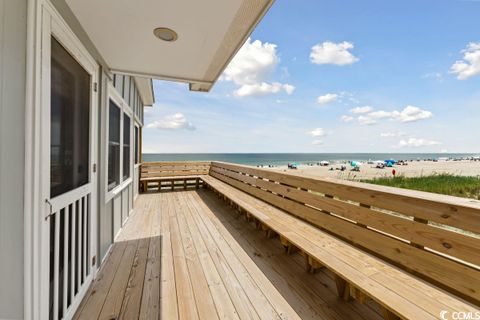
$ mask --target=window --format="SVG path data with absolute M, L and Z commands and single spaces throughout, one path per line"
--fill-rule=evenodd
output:
M 120 121 L 121 114 L 120 107 L 115 104 L 112 100 L 110 100 L 109 107 L 109 125 L 108 148 L 108 190 L 111 190 L 120 184 Z
M 123 136 L 123 180 L 129 179 L 130 175 L 130 148 L 131 142 L 130 138 L 131 132 L 131 121 L 129 116 L 125 114 L 124 113 Z
M 50 134 L 51 138 L 50 155 L 50 194 L 52 198 L 77 188 L 89 182 L 90 101 L 90 87 L 91 79 L 89 74 L 82 67 L 64 48 L 56 39 L 52 37 L 51 46 L 51 122 Z
M 134 144 L 135 142 L 134 149 L 134 158 L 135 164 L 138 164 L 139 162 L 139 127 L 137 126 L 135 126 L 134 139 Z

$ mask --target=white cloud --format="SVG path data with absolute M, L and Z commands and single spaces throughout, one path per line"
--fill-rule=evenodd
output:
M 276 45 L 267 42 L 263 43 L 258 40 L 253 41 L 249 37 L 246 42 L 238 52 L 229 64 L 222 75 L 222 80 L 231 81 L 240 87 L 233 94 L 238 97 L 255 96 L 284 92 L 288 94 L 292 94 L 295 88 L 292 84 L 282 84 L 277 82 L 269 83 L 267 82 L 273 75 L 280 61 L 277 54 Z
M 396 121 L 406 123 L 410 122 L 414 122 L 427 119 L 433 117 L 433 113 L 415 106 L 406 106 L 403 110 L 399 111 L 396 110 L 392 111 L 385 111 L 383 110 L 373 111 L 373 108 L 369 107 L 356 108 L 349 110 L 353 113 L 360 114 L 356 119 L 360 124 L 367 125 L 372 125 L 378 123 L 378 121 L 383 120 Z M 350 122 L 352 121 L 351 117 L 343 115 L 341 119 L 349 119 L 349 121 L 343 121 L 346 122 Z
M 261 83 L 251 84 L 245 84 L 235 91 L 234 95 L 238 97 L 253 96 L 258 96 L 277 93 L 283 91 L 289 95 L 291 95 L 295 89 L 295 87 L 291 85 L 287 84 L 283 84 L 275 82 L 271 84 L 264 82 Z
M 423 75 L 422 78 L 427 79 L 433 79 L 438 81 L 441 82 L 444 80 L 442 73 L 438 72 L 431 72 Z
M 164 119 L 157 120 L 147 125 L 146 128 L 153 129 L 162 129 L 177 130 L 182 129 L 191 130 L 195 130 L 195 126 L 190 122 L 186 118 L 182 113 L 175 113 L 177 114 L 170 115 L 163 118 Z
M 326 134 L 325 130 L 322 128 L 317 128 L 307 133 L 310 135 L 317 138 L 325 136 Z
M 370 117 L 366 116 L 359 116 L 357 119 L 360 124 L 365 125 L 371 125 L 376 123 L 378 122 L 374 119 Z
M 405 133 L 403 132 L 386 132 L 384 133 L 380 133 L 380 137 L 389 138 L 405 136 Z
M 276 51 L 277 46 L 267 42 L 263 43 L 259 40 L 252 41 L 249 37 L 246 42 L 228 65 L 223 74 L 225 80 L 232 81 L 238 85 L 249 84 L 253 84 L 264 81 L 264 80 L 272 75 L 280 61 Z
M 429 111 L 423 110 L 415 106 L 408 106 L 405 108 L 400 112 L 393 111 L 393 118 L 402 122 L 413 122 L 430 118 L 433 116 L 433 113 Z
M 332 64 L 341 66 L 345 65 L 349 65 L 354 63 L 360 60 L 352 54 L 349 50 L 354 48 L 353 43 L 344 41 L 340 43 L 335 43 L 328 41 L 319 44 L 313 46 L 311 50 L 310 57 L 311 62 L 317 64 Z
M 473 76 L 480 74 L 480 42 L 476 43 L 472 42 L 467 45 L 466 49 L 462 50 L 463 55 L 463 60 L 459 60 L 454 63 L 450 69 L 450 73 L 457 75 L 457 79 L 461 80 L 465 80 Z
M 354 121 L 355 119 L 354 117 L 346 115 L 342 115 L 344 116 L 341 116 L 340 120 L 343 122 L 348 123 Z
M 350 110 L 350 112 L 356 114 L 360 114 L 367 113 L 373 111 L 373 108 L 370 106 L 366 106 L 362 107 L 357 107 Z
M 327 93 L 327 94 L 320 96 L 317 98 L 317 102 L 321 105 L 325 105 L 335 101 L 339 98 L 339 95 L 337 94 L 331 93 Z
M 440 142 L 433 140 L 429 140 L 421 138 L 415 138 L 411 137 L 413 138 L 399 140 L 399 147 L 416 147 L 414 148 L 421 147 L 432 146 L 441 144 Z
M 321 140 L 314 140 L 313 142 L 312 140 L 312 145 L 323 145 L 323 141 Z

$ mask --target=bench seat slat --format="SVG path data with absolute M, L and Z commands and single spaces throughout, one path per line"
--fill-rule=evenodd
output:
M 212 176 L 203 176 L 203 181 L 230 199 L 297 246 L 306 251 L 335 273 L 357 286 L 386 308 L 407 319 L 437 319 L 442 310 L 471 311 L 479 309 L 450 294 L 391 265 L 304 222 L 254 197 L 243 192 Z M 408 287 L 401 285 L 408 282 Z

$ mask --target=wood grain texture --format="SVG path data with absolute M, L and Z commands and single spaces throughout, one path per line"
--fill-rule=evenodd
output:
M 304 204 L 322 211 L 326 211 L 380 231 L 387 234 L 418 244 L 480 266 L 480 239 L 460 233 L 439 228 L 435 226 L 419 222 L 414 219 L 391 214 L 365 207 L 363 204 L 355 204 L 295 188 L 279 184 L 272 181 L 264 180 L 216 167 L 212 167 L 212 172 L 218 173 L 263 189 Z
M 212 167 L 219 167 L 263 178 L 294 187 L 302 188 L 312 191 L 330 195 L 344 199 L 405 214 L 409 216 L 416 217 L 480 234 L 480 200 L 461 198 L 424 192 L 369 184 L 336 179 L 329 178 L 317 179 L 308 178 L 285 173 L 281 173 L 240 165 L 218 162 L 212 162 Z
M 274 198 L 269 199 L 276 201 L 276 207 L 283 201 L 289 201 L 260 189 L 252 187 L 222 175 L 218 175 L 219 178 L 238 188 L 238 190 L 212 177 L 204 177 L 205 182 L 222 194 L 227 196 L 243 209 L 251 213 L 271 228 L 284 236 L 291 242 L 309 253 L 335 273 L 359 287 L 383 306 L 406 318 L 413 319 L 438 317 L 438 312 L 445 309 L 445 302 L 448 301 L 448 308 L 455 310 L 460 302 L 466 310 L 479 310 L 471 305 L 466 304 L 457 298 L 419 280 L 380 260 L 362 252 L 321 231 L 302 221 L 250 196 L 241 190 L 249 192 L 257 196 L 264 196 L 263 192 Z M 407 279 L 411 287 L 423 286 L 422 289 L 434 293 L 435 297 L 431 296 L 429 302 L 436 306 L 435 310 L 417 306 L 417 298 L 404 292 L 398 292 L 398 287 L 390 288 L 388 280 L 376 281 L 372 276 L 385 272 L 386 269 L 403 280 Z M 366 229 L 349 222 L 350 229 L 344 227 L 344 232 L 354 231 L 369 235 Z M 388 247 L 389 244 L 384 241 L 379 244 Z M 408 249 L 418 249 L 407 245 Z M 341 262 L 336 259 L 341 256 Z M 213 177 L 217 173 L 211 173 Z M 450 274 L 444 274 L 447 278 Z M 474 277 L 468 279 L 474 281 Z M 321 226 L 325 227 L 325 223 Z
M 138 196 L 134 209 L 112 248 L 99 274 L 76 315 L 76 319 L 217 319 L 299 319 L 301 314 L 301 319 L 380 319 L 380 315 L 371 307 L 337 301 L 334 291 L 329 287 L 334 281 L 321 271 L 314 275 L 307 275 L 299 262 L 299 253 L 286 256 L 280 243 L 273 240 L 265 241 L 264 235 L 242 220 L 231 219 L 239 213 L 225 205 L 208 190 L 143 194 Z M 261 237 L 262 241 L 255 240 L 254 250 L 250 242 L 253 237 Z M 252 250 L 262 252 L 264 256 L 253 254 Z M 276 250 L 276 256 L 270 251 Z
M 299 177 L 294 177 L 295 184 L 284 177 L 273 180 L 272 172 L 228 164 L 212 163 L 210 175 L 315 225 L 400 265 L 407 270 L 412 271 L 472 301 L 480 301 L 480 249 L 480 238 L 466 232 L 462 233 L 455 229 L 445 229 L 425 222 L 424 218 L 410 217 L 385 211 L 362 203 L 357 203 L 311 191 L 307 188 L 299 187 Z M 264 174 L 269 180 L 250 174 Z M 283 174 L 274 173 L 276 177 Z M 210 177 L 205 177 L 206 182 Z

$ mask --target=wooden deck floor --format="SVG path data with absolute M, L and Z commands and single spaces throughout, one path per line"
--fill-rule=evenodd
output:
M 267 238 L 251 224 L 247 222 L 209 190 L 201 190 L 148 194 L 139 195 L 134 211 L 112 248 L 103 266 L 76 314 L 75 319 L 288 319 L 382 319 L 374 305 L 343 301 L 336 296 L 334 282 L 330 274 L 322 271 L 313 275 L 305 272 L 304 259 L 300 254 L 286 255 L 278 240 Z

